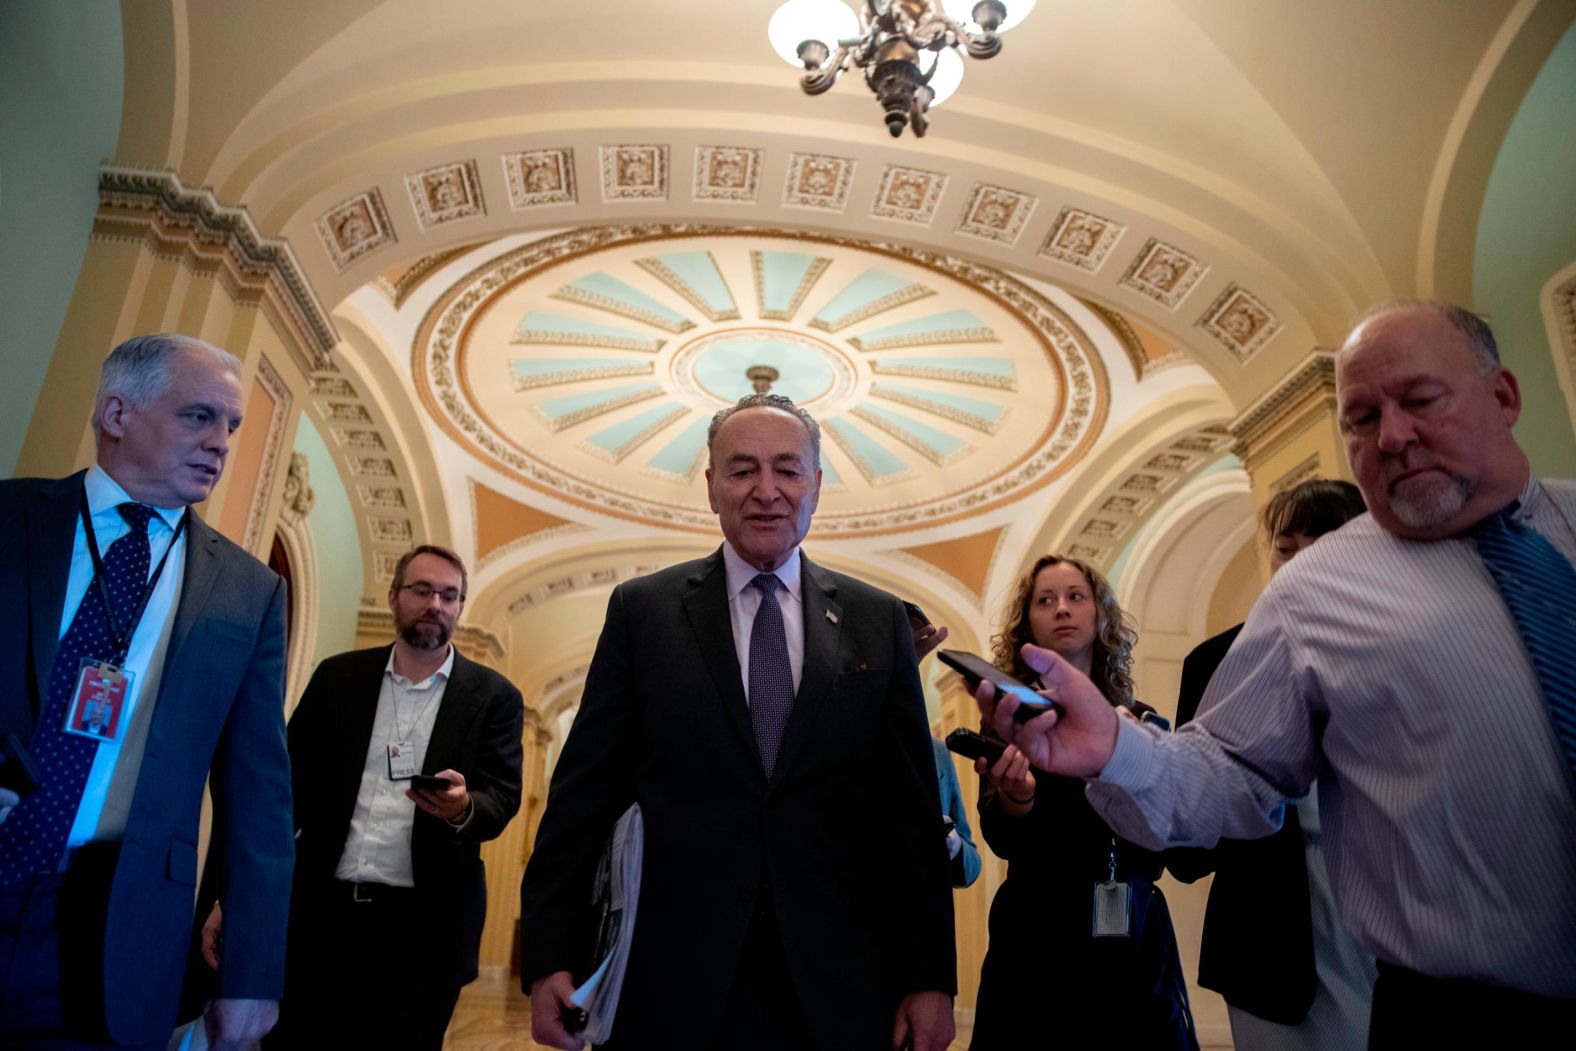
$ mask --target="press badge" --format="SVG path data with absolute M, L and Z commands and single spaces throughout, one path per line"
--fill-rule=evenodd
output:
M 1117 880 L 1116 839 L 1111 840 L 1107 881 L 1095 882 L 1093 892 L 1091 936 L 1096 938 L 1129 937 L 1131 932 L 1131 907 L 1130 888 L 1127 882 Z
M 418 772 L 415 749 L 409 742 L 395 742 L 387 745 L 389 775 L 392 780 L 409 780 Z
M 115 742 L 120 735 L 133 678 L 132 673 L 113 663 L 86 658 L 81 663 L 78 680 L 66 715 L 65 732 L 105 742 Z

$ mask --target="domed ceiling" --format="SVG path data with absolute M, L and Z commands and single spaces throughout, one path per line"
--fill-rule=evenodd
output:
M 413 371 L 419 393 L 439 424 L 471 454 L 529 485 L 597 510 L 663 526 L 715 531 L 703 484 L 706 428 L 714 412 L 757 388 L 787 395 L 813 413 L 823 427 L 823 491 L 816 532 L 850 536 L 932 525 L 1021 497 L 1065 472 L 1097 437 L 1108 407 L 1105 375 L 1088 336 L 1060 309 L 1029 286 L 989 268 L 912 248 L 776 231 L 653 225 L 580 229 L 503 253 L 456 281 L 427 312 L 415 339 Z

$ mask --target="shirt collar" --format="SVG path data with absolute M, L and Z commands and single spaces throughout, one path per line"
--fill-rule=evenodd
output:
M 136 502 L 100 465 L 94 464 L 88 470 L 84 479 L 84 487 L 91 515 L 96 521 L 103 516 L 113 516 L 114 521 L 122 521 L 117 509 L 121 503 Z M 169 509 L 152 507 L 156 517 L 172 534 L 177 527 L 181 516 L 186 512 L 186 507 Z
M 444 662 L 431 676 L 419 683 L 412 683 L 407 679 L 396 672 L 394 664 L 394 647 L 390 648 L 389 656 L 385 668 L 385 674 L 397 682 L 408 683 L 416 688 L 424 688 L 434 683 L 440 678 L 446 682 L 451 675 L 455 657 L 455 648 L 450 642 L 447 656 Z
M 1537 511 L 1542 494 L 1542 486 L 1535 476 L 1529 472 L 1528 479 L 1510 513 L 1512 517 L 1518 520 L 1524 520 Z
M 761 571 L 747 562 L 733 549 L 728 541 L 724 540 L 722 547 L 725 566 L 728 598 L 731 603 L 746 588 Z M 801 598 L 800 548 L 796 546 L 785 560 L 773 572 L 786 590 L 798 602 Z

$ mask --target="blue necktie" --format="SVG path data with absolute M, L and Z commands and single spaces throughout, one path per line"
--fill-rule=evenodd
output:
M 0 889 L 19 887 L 34 872 L 54 870 L 60 862 L 100 741 L 63 730 L 84 659 L 121 662 L 125 655 L 115 649 L 103 600 L 103 591 L 94 578 L 57 650 L 50 681 L 50 688 L 30 747 L 42 780 L 38 788 L 23 799 L 0 827 Z M 116 508 L 131 528 L 110 546 L 103 559 L 103 570 L 116 624 L 125 632 L 146 586 L 150 565 L 148 525 L 155 512 L 144 504 L 125 503 Z
M 751 720 L 762 764 L 769 779 L 772 775 L 794 699 L 794 687 L 782 612 L 775 591 L 783 585 L 774 574 L 761 573 L 750 582 L 761 592 L 760 603 L 751 628 L 749 668 L 749 701 Z
M 1521 636 L 1537 678 L 1554 733 L 1563 752 L 1568 771 L 1576 775 L 1576 631 L 1576 569 L 1543 535 L 1511 517 L 1508 511 L 1500 511 L 1479 525 L 1475 533 L 1476 548 L 1493 577 Z

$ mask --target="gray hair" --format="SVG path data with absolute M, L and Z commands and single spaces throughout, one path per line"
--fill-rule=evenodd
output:
M 1475 312 L 1440 299 L 1418 298 L 1398 298 L 1377 305 L 1364 312 L 1353 324 L 1352 330 L 1380 315 L 1402 310 L 1425 310 L 1436 314 L 1464 335 L 1476 360 L 1480 372 L 1486 375 L 1495 373 L 1501 365 L 1497 342 L 1487 321 Z
M 117 396 L 134 408 L 143 408 L 162 395 L 170 387 L 177 355 L 184 351 L 207 353 L 225 371 L 239 376 L 242 371 L 242 362 L 227 351 L 198 339 L 180 334 L 160 333 L 134 337 L 119 344 L 104 361 L 91 423 L 96 436 L 100 433 L 103 400 L 109 396 Z
M 708 465 L 711 463 L 715 441 L 722 425 L 734 414 L 748 409 L 767 408 L 780 410 L 798 418 L 805 427 L 810 437 L 812 458 L 811 470 L 819 469 L 820 463 L 821 434 L 819 426 L 812 416 L 786 396 L 768 393 L 752 393 L 741 398 L 733 405 L 719 411 L 713 416 L 707 432 Z

